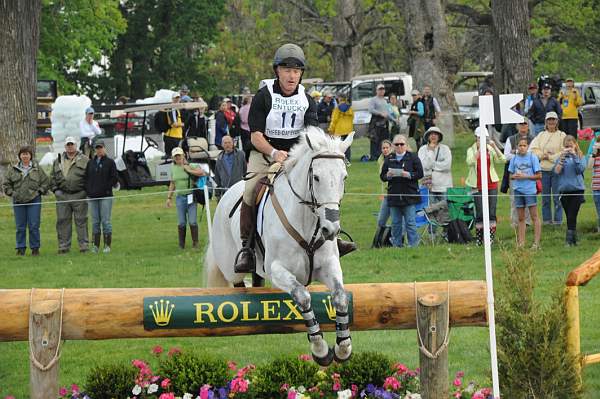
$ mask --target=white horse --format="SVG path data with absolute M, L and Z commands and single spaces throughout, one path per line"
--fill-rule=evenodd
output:
M 301 141 L 292 148 L 283 166 L 283 172 L 274 181 L 270 195 L 264 206 L 263 225 L 260 234 L 264 249 L 264 258 L 261 251 L 256 250 L 256 272 L 262 277 L 270 280 L 273 286 L 289 293 L 302 313 L 307 329 L 313 358 L 320 365 L 328 365 L 333 361 L 347 361 L 352 351 L 348 313 L 348 297 L 344 287 L 336 239 L 340 230 L 339 207 L 344 191 L 344 182 L 347 176 L 344 153 L 352 143 L 353 133 L 345 140 L 325 134 L 320 128 L 309 127 L 304 130 Z M 242 285 L 245 274 L 234 273 L 235 256 L 241 247 L 239 220 L 239 207 L 231 214 L 243 193 L 244 185 L 242 180 L 230 188 L 221 199 L 215 212 L 212 228 L 212 240 L 209 244 L 205 261 L 205 280 L 208 287 Z M 332 302 L 336 310 L 336 343 L 334 349 L 330 349 L 324 339 L 318 323 L 311 308 L 311 296 L 306 287 L 313 278 L 325 284 L 331 292 Z

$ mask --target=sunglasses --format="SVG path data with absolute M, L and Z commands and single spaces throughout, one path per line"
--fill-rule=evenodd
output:
M 394 143 L 395 146 L 404 146 L 407 144 L 405 143 Z

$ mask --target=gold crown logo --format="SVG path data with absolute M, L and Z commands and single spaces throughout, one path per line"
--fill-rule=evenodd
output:
M 161 299 L 159 305 L 159 301 L 154 301 L 154 305 L 149 305 L 150 310 L 151 309 L 155 323 L 159 326 L 165 326 L 169 324 L 172 312 L 175 305 L 170 303 L 170 301 Z
M 326 301 L 324 298 L 322 301 L 324 305 L 329 319 L 333 321 L 335 321 L 336 317 L 336 311 L 332 304 L 330 295 L 328 295 Z

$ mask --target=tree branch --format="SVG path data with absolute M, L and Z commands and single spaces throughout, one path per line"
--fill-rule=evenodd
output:
M 309 16 L 314 18 L 317 19 L 321 19 L 322 17 L 317 11 L 307 6 L 305 3 L 296 1 L 297 0 L 289 0 L 296 8 L 302 11 Z
M 446 10 L 450 12 L 463 15 L 467 17 L 473 21 L 477 25 L 487 26 L 491 26 L 493 22 L 492 17 L 490 13 L 484 13 L 477 10 L 469 6 L 458 4 L 450 3 L 446 5 Z

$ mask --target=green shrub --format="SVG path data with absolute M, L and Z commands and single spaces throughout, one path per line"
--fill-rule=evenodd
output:
M 84 385 L 85 391 L 91 398 L 99 399 L 125 398 L 131 395 L 131 391 L 135 384 L 135 379 L 137 375 L 138 371 L 135 367 L 127 364 L 106 364 L 93 367 L 88 374 Z
M 351 384 L 355 384 L 362 390 L 369 384 L 373 384 L 377 386 L 382 386 L 386 378 L 392 374 L 392 361 L 386 356 L 377 352 L 363 352 L 354 354 L 347 362 L 333 366 L 328 370 L 328 374 L 337 373 L 340 375 L 340 381 L 343 387 L 350 387 Z
M 319 381 L 317 374 L 319 368 L 314 361 L 304 361 L 297 358 L 279 358 L 265 365 L 259 367 L 252 373 L 251 380 L 251 389 L 256 398 L 273 398 L 282 397 L 280 389 L 283 384 L 287 384 L 294 387 L 302 386 L 309 388 L 317 385 Z
M 498 298 L 497 320 L 499 329 L 498 340 L 499 376 L 503 397 L 518 399 L 533 398 L 580 398 L 582 393 L 578 375 L 575 366 L 575 359 L 567 352 L 566 313 L 563 286 L 559 287 L 550 300 L 542 302 L 534 299 L 535 283 L 535 274 L 530 254 L 525 251 L 518 250 L 505 254 L 506 268 L 501 277 L 502 290 Z
M 161 361 L 158 374 L 171 380 L 172 387 L 175 393 L 179 395 L 186 393 L 197 393 L 204 384 L 208 384 L 214 387 L 225 387 L 229 379 L 227 364 L 223 359 L 216 358 L 212 356 L 189 353 L 183 353 L 174 355 Z

